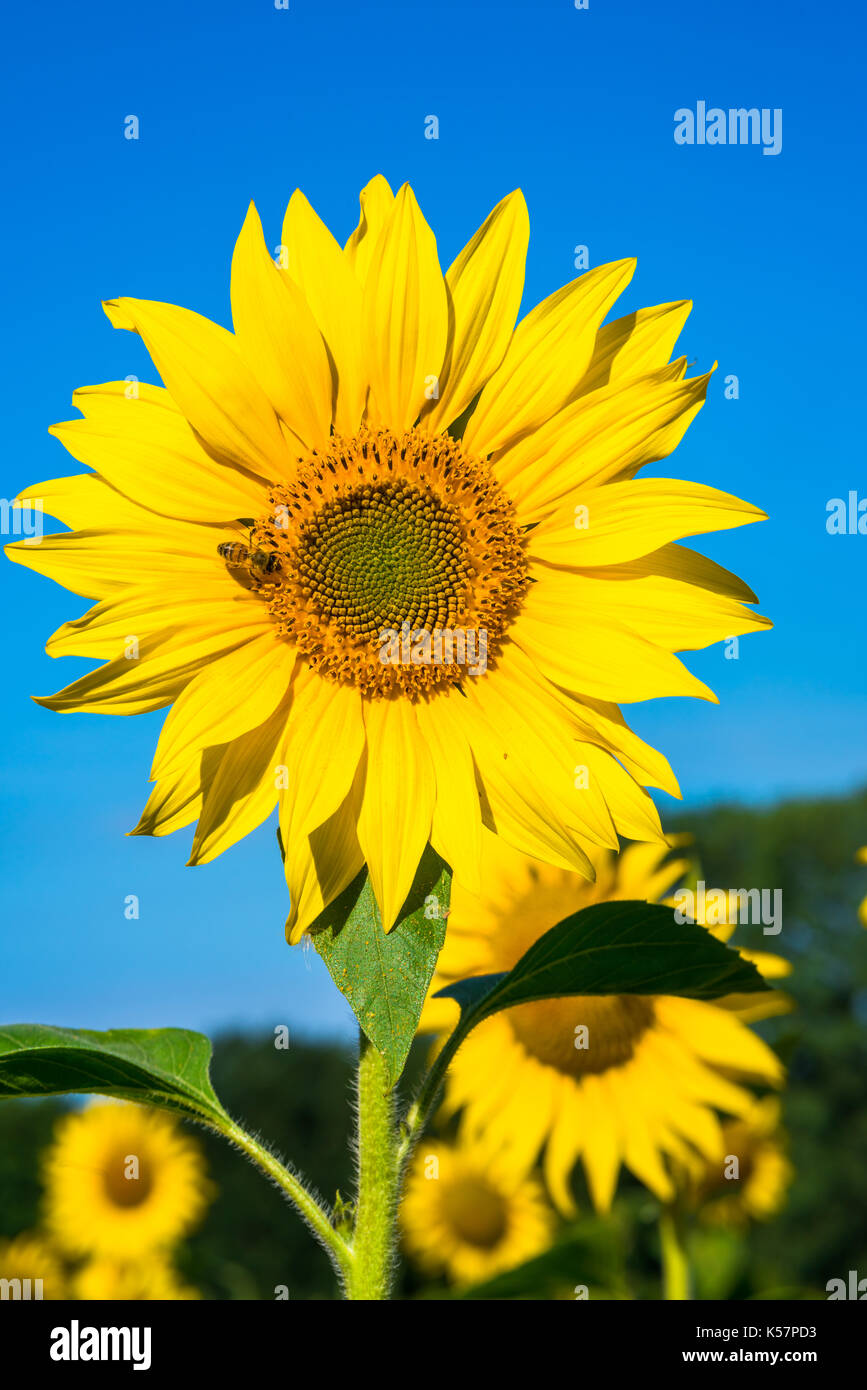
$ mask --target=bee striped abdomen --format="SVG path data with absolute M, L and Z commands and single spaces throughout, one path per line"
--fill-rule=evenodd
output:
M 233 542 L 223 542 L 217 546 L 218 553 L 229 565 L 242 566 L 248 563 L 250 553 L 247 546 L 241 543 Z

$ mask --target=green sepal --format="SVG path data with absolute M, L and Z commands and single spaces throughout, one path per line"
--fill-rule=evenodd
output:
M 439 954 L 444 943 L 450 894 L 451 871 L 428 845 L 396 925 L 386 934 L 366 867 L 309 928 L 315 948 L 352 1009 L 364 1034 L 386 1059 L 390 1086 L 395 1084 L 403 1070 Z

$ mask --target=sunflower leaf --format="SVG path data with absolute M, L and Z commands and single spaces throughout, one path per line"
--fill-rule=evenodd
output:
M 707 929 L 692 922 L 678 922 L 673 909 L 661 905 L 635 901 L 597 903 L 564 919 L 539 938 L 508 973 L 467 978 L 439 990 L 436 997 L 454 998 L 461 1006 L 461 1019 L 456 1031 L 463 1036 L 485 1018 L 503 1009 L 537 1000 L 574 995 L 636 994 L 643 995 L 674 995 L 706 1000 L 732 994 L 750 994 L 769 989 L 754 965 L 716 939 Z
M 209 1074 L 211 1043 L 204 1035 L 176 1028 L 141 1030 L 136 1029 L 104 1031 L 74 1030 L 38 1024 L 17 1024 L 0 1027 L 0 1099 L 45 1096 L 71 1093 L 104 1094 L 182 1113 L 219 1128 L 230 1122 L 211 1086 Z
M 445 936 L 450 887 L 450 870 L 428 845 L 396 925 L 386 934 L 366 869 L 362 870 L 344 892 L 323 912 L 310 929 L 314 944 L 339 990 L 343 993 L 368 1039 L 386 1058 L 391 1086 L 395 1084 L 402 1071 L 419 1022 L 421 1010 Z

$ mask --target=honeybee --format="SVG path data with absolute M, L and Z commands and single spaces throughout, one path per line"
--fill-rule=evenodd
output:
M 280 569 L 280 558 L 277 552 L 265 550 L 260 547 L 252 549 L 241 542 L 222 542 L 217 547 L 218 553 L 228 565 L 234 568 L 245 569 L 255 576 L 259 577 L 273 574 Z

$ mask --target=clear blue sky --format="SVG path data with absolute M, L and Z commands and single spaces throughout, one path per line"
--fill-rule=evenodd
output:
M 624 309 L 690 296 L 696 303 L 681 346 L 701 370 L 720 359 L 708 403 L 676 457 L 656 470 L 719 485 L 766 508 L 770 522 L 708 539 L 704 549 L 751 582 L 777 629 L 742 641 L 739 661 L 724 661 L 721 647 L 687 659 L 723 703 L 664 701 L 630 710 L 635 727 L 669 754 L 689 803 L 844 790 L 867 781 L 864 707 L 866 538 L 826 534 L 826 500 L 867 486 L 863 434 L 863 11 L 858 4 L 731 0 L 724 7 L 594 0 L 581 12 L 568 0 L 446 4 L 292 0 L 286 12 L 263 0 L 62 4 L 52 0 L 6 12 L 2 114 L 6 170 L 3 496 L 76 467 L 45 429 L 69 415 L 75 386 L 154 371 L 136 338 L 111 330 L 99 301 L 122 293 L 186 304 L 227 324 L 230 251 L 252 196 L 275 244 L 286 200 L 297 184 L 342 239 L 356 222 L 358 189 L 379 170 L 396 186 L 408 178 L 437 234 L 444 266 L 507 190 L 524 188 L 533 226 L 525 302 L 528 306 L 573 276 L 573 247 L 588 244 L 592 263 L 635 254 L 640 261 Z M 184 869 L 188 834 L 161 840 L 125 839 L 141 808 L 159 717 L 56 716 L 28 701 L 73 679 L 83 664 L 46 658 L 43 640 L 83 602 L 20 568 L 4 564 L 3 758 L 7 796 L 2 823 L 6 900 L 0 948 L 0 1016 L 81 1026 L 254 1023 L 309 1032 L 348 1028 L 347 1013 L 315 957 L 283 945 L 284 892 L 272 824 L 208 868 Z M 673 113 L 702 99 L 710 106 L 783 108 L 783 152 L 768 158 L 756 147 L 675 146 Z M 122 903 L 131 892 L 141 897 L 141 919 L 126 921 Z M 740 400 L 723 400 L 723 376 L 739 375 Z M 140 140 L 123 139 L 124 117 L 139 116 Z M 439 116 L 440 140 L 424 139 L 424 118 Z

